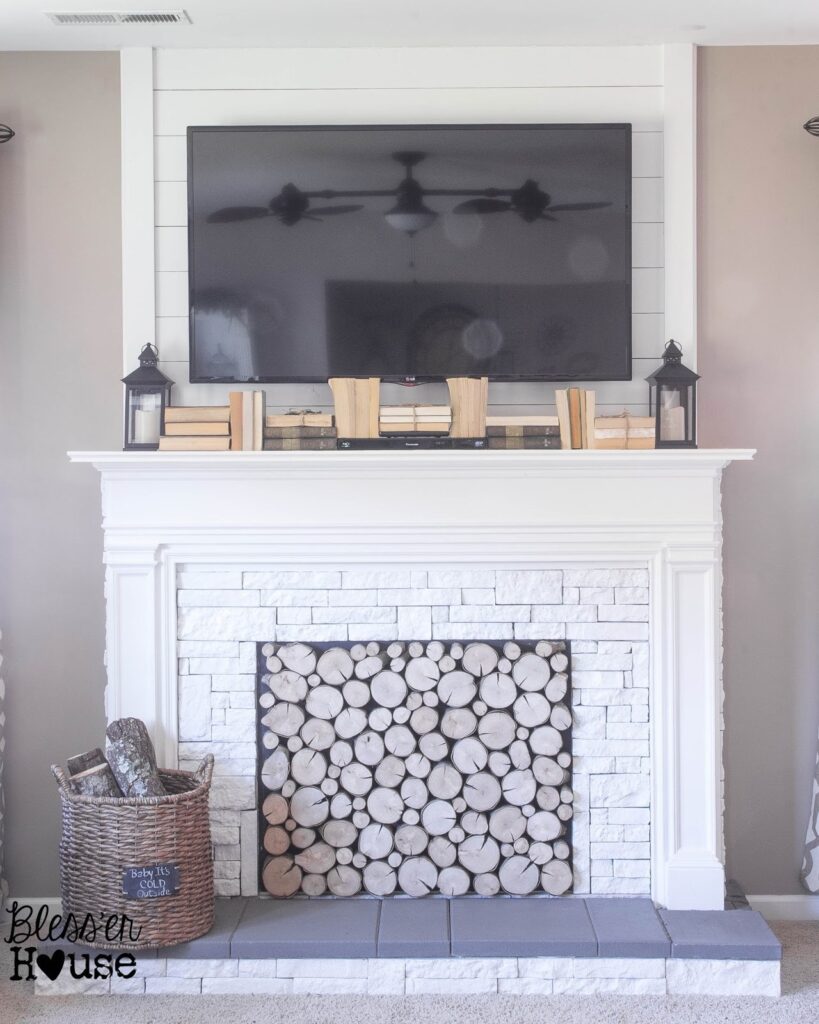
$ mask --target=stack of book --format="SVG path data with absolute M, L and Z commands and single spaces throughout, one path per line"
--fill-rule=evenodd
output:
M 452 414 L 449 406 L 441 405 L 403 405 L 399 406 L 381 406 L 379 416 L 379 431 L 381 435 L 396 434 L 401 435 L 414 433 L 431 434 L 449 434 L 452 422 Z
M 337 447 L 337 435 L 333 414 L 308 411 L 297 411 L 284 414 L 268 415 L 265 420 L 264 429 L 264 450 L 270 451 L 281 450 L 331 450 Z
M 555 394 L 561 444 L 562 449 L 582 449 L 595 447 L 595 391 L 576 388 L 570 388 L 565 390 L 556 389 Z
M 230 408 L 226 406 L 205 406 L 203 407 L 169 407 L 165 409 L 164 420 L 164 432 L 159 441 L 159 451 L 227 451 L 231 446 Z
M 610 417 L 597 417 L 595 421 L 594 447 L 604 449 L 653 449 L 655 445 L 655 421 L 653 417 L 636 417 L 624 412 L 618 416 Z
M 261 451 L 263 447 L 263 432 L 265 393 L 260 390 L 233 392 L 229 394 L 230 423 L 231 427 L 231 451 Z
M 487 446 L 491 449 L 559 449 L 561 445 L 559 424 L 557 416 L 533 415 L 501 415 L 487 417 L 486 426 Z

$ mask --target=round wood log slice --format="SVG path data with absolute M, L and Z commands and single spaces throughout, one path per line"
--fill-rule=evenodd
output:
M 355 755 L 358 761 L 367 766 L 375 766 L 383 759 L 385 752 L 384 742 L 381 736 L 375 731 L 367 730 L 356 737 L 354 745 Z
M 335 741 L 330 748 L 330 759 L 333 765 L 343 767 L 351 763 L 353 759 L 353 750 L 351 745 L 345 741 Z
M 262 645 L 262 654 L 265 658 L 274 654 L 276 649 L 276 644 L 272 642 L 268 642 Z
M 355 842 L 358 835 L 357 829 L 351 821 L 342 819 L 331 819 L 324 824 L 321 830 L 323 841 L 331 847 L 338 849 L 349 846 Z
M 460 820 L 461 826 L 468 835 L 486 835 L 488 831 L 488 818 L 485 813 L 467 810 L 463 814 Z
M 391 830 L 381 823 L 371 823 L 364 827 L 358 835 L 358 850 L 371 860 L 385 859 L 393 849 L 393 834 Z
M 488 764 L 489 755 L 485 745 L 476 737 L 471 736 L 458 741 L 453 746 L 451 755 L 453 764 L 464 775 L 470 775 L 484 770 Z
M 448 801 L 437 799 L 427 804 L 421 813 L 421 820 L 424 828 L 429 835 L 435 836 L 448 834 L 457 822 L 457 815 L 452 806 Z
M 404 778 L 406 773 L 406 768 L 403 759 L 388 754 L 378 765 L 375 769 L 375 780 L 379 786 L 390 788 L 396 788 L 400 785 Z
M 436 765 L 430 773 L 427 782 L 428 790 L 434 797 L 445 800 L 452 800 L 460 792 L 463 782 L 462 774 L 450 764 L 445 763 Z
M 456 669 L 457 663 L 453 657 L 448 654 L 444 654 L 442 658 L 438 662 L 439 669 L 442 674 L 450 672 Z
M 295 861 L 305 872 L 324 875 L 336 864 L 335 850 L 323 841 L 311 846 L 295 855 Z
M 518 693 L 514 680 L 511 676 L 497 671 L 484 677 L 480 684 L 480 697 L 488 707 L 495 709 L 501 709 L 509 707 L 514 703 Z
M 530 750 L 527 743 L 519 739 L 511 744 L 508 751 L 511 763 L 517 770 L 523 770 L 530 767 L 532 760 Z
M 535 649 L 535 653 L 542 658 L 549 658 L 556 648 L 554 644 L 544 640 L 542 640 L 537 642 Z
M 475 876 L 473 886 L 475 893 L 481 896 L 492 896 L 497 895 L 500 890 L 500 884 L 496 874 L 480 874 Z
M 474 676 L 481 677 L 489 674 L 495 670 L 499 659 L 497 651 L 487 643 L 470 643 L 465 649 L 461 660 L 463 668 Z
M 330 802 L 330 813 L 333 818 L 338 819 L 343 819 L 349 817 L 353 810 L 353 801 L 348 794 L 339 792 L 334 796 Z
M 470 877 L 464 869 L 458 866 L 454 866 L 445 868 L 439 872 L 438 881 L 438 889 L 443 895 L 452 897 L 463 895 L 469 891 L 471 883 Z
M 276 703 L 261 720 L 262 725 L 281 737 L 288 737 L 296 735 L 305 721 L 304 711 L 296 705 L 288 702 Z
M 393 721 L 392 713 L 387 708 L 375 708 L 370 713 L 368 717 L 368 723 L 371 729 L 380 732 L 384 732 L 389 728 Z
M 308 828 L 297 828 L 291 833 L 290 837 L 292 844 L 299 849 L 305 849 L 315 843 L 316 839 L 316 834 L 315 830 Z
M 423 656 L 410 660 L 405 669 L 405 678 L 408 685 L 411 689 L 422 692 L 433 689 L 436 685 L 440 677 L 440 670 L 435 660 Z
M 358 870 L 348 865 L 335 865 L 327 875 L 327 884 L 329 889 L 335 896 L 344 897 L 350 897 L 356 895 L 362 888 L 362 876 Z
M 316 827 L 325 821 L 329 813 L 329 803 L 327 797 L 316 787 L 306 787 L 296 791 L 290 802 L 290 815 L 298 824 L 304 827 Z
M 369 656 L 355 664 L 355 674 L 359 679 L 364 680 L 370 679 L 378 673 L 382 671 L 386 662 L 386 658 L 379 656 Z
M 305 677 L 293 671 L 288 670 L 271 676 L 268 682 L 269 688 L 278 700 L 296 703 L 303 701 L 307 693 L 307 681 Z
M 394 842 L 396 849 L 405 856 L 418 856 L 426 850 L 429 840 L 427 832 L 418 825 L 403 825 L 396 830 Z
M 371 769 L 364 764 L 354 761 L 341 769 L 340 783 L 348 793 L 354 796 L 364 796 L 372 790 L 373 778 Z
M 261 771 L 262 784 L 269 790 L 277 791 L 281 789 L 288 777 L 289 771 L 289 760 L 287 752 L 281 748 L 277 748 L 264 760 Z
M 378 672 L 373 678 L 370 685 L 372 697 L 379 706 L 390 708 L 396 708 L 402 704 L 407 694 L 407 684 L 402 676 L 389 670 Z
M 551 667 L 554 671 L 560 673 L 565 672 L 568 666 L 568 657 L 563 651 L 556 652 L 549 660 Z
M 310 748 L 303 748 L 294 754 L 290 766 L 290 774 L 295 781 L 304 786 L 315 786 L 320 784 L 327 774 L 327 760 L 323 754 Z
M 311 674 L 316 669 L 316 655 L 312 648 L 302 643 L 287 643 L 278 648 L 277 655 L 286 668 L 303 676 Z
M 428 849 L 428 855 L 435 865 L 440 868 L 445 868 L 449 867 L 455 863 L 457 856 L 457 847 L 447 836 L 435 836 L 430 841 Z
M 557 815 L 550 811 L 538 811 L 527 820 L 526 829 L 529 835 L 533 840 L 541 842 L 548 842 L 560 836 L 566 830 Z
M 409 755 L 405 761 L 407 772 L 415 778 L 424 779 L 430 774 L 431 766 L 429 759 L 417 751 Z
M 357 708 L 364 708 L 370 703 L 370 690 L 368 684 L 358 679 L 352 679 L 343 684 L 342 693 L 345 701 L 349 706 Z
M 290 857 L 282 856 L 277 856 L 266 861 L 262 871 L 262 883 L 266 891 L 274 897 L 284 898 L 292 896 L 299 890 L 302 880 L 302 870 Z
M 514 702 L 514 714 L 516 722 L 520 725 L 531 728 L 543 725 L 549 720 L 551 706 L 544 696 L 540 693 L 525 692 Z
M 358 662 L 362 660 L 367 656 L 366 651 L 366 646 L 361 643 L 354 643 L 349 650 L 350 655 L 354 662 Z
M 567 822 L 573 817 L 573 809 L 571 805 L 561 803 L 558 807 L 555 812 L 562 821 Z
M 386 652 L 389 658 L 399 658 L 404 654 L 405 646 L 402 642 L 396 641 L 388 645 Z
M 363 879 L 366 890 L 374 896 L 383 897 L 391 895 L 396 889 L 398 882 L 397 875 L 393 867 L 383 861 L 374 861 L 366 865 L 363 872 Z
M 499 870 L 499 878 L 500 884 L 504 891 L 511 895 L 521 896 L 530 894 L 537 888 L 540 874 L 538 867 L 530 861 L 528 857 L 520 855 L 514 855 L 502 863 Z
M 550 713 L 549 722 L 553 727 L 559 731 L 566 731 L 572 726 L 572 715 L 568 707 L 562 703 L 558 703 L 553 706 Z
M 330 722 L 319 719 L 312 718 L 307 720 L 300 730 L 300 736 L 306 746 L 314 750 L 322 751 L 329 750 L 332 746 L 336 738 L 334 730 Z
M 407 665 L 406 659 L 399 657 L 391 660 L 389 664 L 390 670 L 399 674 L 403 672 Z
M 262 806 L 262 813 L 269 824 L 274 826 L 279 825 L 285 822 L 289 815 L 289 805 L 287 800 L 281 795 L 277 793 L 270 793 L 264 800 Z
M 408 645 L 407 652 L 411 658 L 417 658 L 423 656 L 424 652 L 424 645 L 417 641 L 413 641 Z
M 529 738 L 529 744 L 532 750 L 535 754 L 553 757 L 561 751 L 563 746 L 563 739 L 560 733 L 553 727 L 548 725 L 544 725 L 534 729 Z
M 423 706 L 412 712 L 409 721 L 409 725 L 417 735 L 421 736 L 430 732 L 436 729 L 439 723 L 439 714 L 433 707 Z
M 324 684 L 312 689 L 306 699 L 305 706 L 309 715 L 324 720 L 332 720 L 340 713 L 344 705 L 344 699 L 341 692 L 337 688 Z
M 266 748 L 264 749 L 272 750 L 277 748 L 279 744 L 279 738 L 276 734 L 269 731 L 265 731 L 262 736 L 262 745 Z
M 529 652 L 524 654 L 516 661 L 512 672 L 514 680 L 521 689 L 528 692 L 543 691 L 549 680 L 551 674 L 549 664 L 546 660 L 536 654 Z
M 455 740 L 462 739 L 473 734 L 477 728 L 478 720 L 474 712 L 467 707 L 455 709 L 450 709 L 444 712 L 441 722 L 441 731 L 445 737 Z
M 438 662 L 445 653 L 445 646 L 441 641 L 433 640 L 428 643 L 426 647 L 426 656 L 436 662 Z
M 427 804 L 429 797 L 427 787 L 423 780 L 416 778 L 408 778 L 402 784 L 400 790 L 400 795 L 405 805 L 416 810 L 420 810 Z
M 569 858 L 571 850 L 569 844 L 564 840 L 560 839 L 553 844 L 554 856 L 562 860 L 566 860 Z
M 291 844 L 290 834 L 283 828 L 277 826 L 266 828 L 263 840 L 263 845 L 266 852 L 271 855 L 276 856 L 284 853 L 290 848 Z
M 555 787 L 549 786 L 540 786 L 536 795 L 536 800 L 538 807 L 545 811 L 554 811 L 560 804 L 559 792 Z
M 424 857 L 412 857 L 405 860 L 398 869 L 398 883 L 400 888 L 410 896 L 419 897 L 426 896 L 436 888 L 438 877 L 438 870 L 430 859 Z
M 387 750 L 392 754 L 405 759 L 415 749 L 416 743 L 415 737 L 408 727 L 401 725 L 396 725 L 391 727 L 386 731 L 385 738 L 385 745 Z
M 354 670 L 355 664 L 349 652 L 343 648 L 335 647 L 327 650 L 319 657 L 316 670 L 322 681 L 330 685 L 340 686 L 352 677 Z
M 571 754 L 566 751 L 562 751 L 558 754 L 556 759 L 559 765 L 565 769 L 568 769 L 571 764 L 572 760 Z
M 408 722 L 410 717 L 410 709 L 404 704 L 392 710 L 392 717 L 394 722 L 398 724 L 404 724 Z M 388 709 L 384 708 L 385 712 L 390 713 Z
M 522 652 L 519 644 L 514 641 L 507 641 L 503 647 L 503 651 L 504 655 L 509 661 L 514 662 L 520 657 Z
M 483 835 L 470 835 L 458 846 L 458 861 L 466 869 L 476 875 L 495 871 L 500 861 L 500 849 L 498 844 L 493 838 Z
M 477 685 L 473 676 L 468 672 L 457 670 L 443 675 L 438 683 L 437 692 L 440 700 L 451 708 L 464 708 L 472 702 L 477 692 Z
M 568 676 L 564 673 L 555 673 L 546 686 L 544 693 L 548 700 L 554 703 L 562 701 L 568 691 Z
M 268 709 L 276 703 L 276 698 L 272 693 L 268 692 L 266 693 L 262 693 L 258 701 L 259 705 L 264 709 Z
M 496 750 L 491 752 L 488 759 L 488 766 L 490 771 L 497 777 L 501 778 L 507 774 L 511 769 L 511 759 L 508 751 Z
M 567 862 L 559 859 L 553 859 L 541 869 L 541 884 L 544 890 L 551 895 L 558 896 L 568 892 L 572 885 L 572 871 Z
M 394 824 L 399 821 L 404 809 L 404 802 L 397 791 L 383 787 L 376 787 L 369 795 L 367 799 L 367 809 L 374 821 L 384 824 Z
M 481 718 L 477 730 L 479 738 L 484 745 L 491 750 L 499 750 L 508 748 L 515 738 L 516 723 L 511 714 L 504 711 L 494 711 L 488 713 Z
M 463 796 L 469 808 L 478 811 L 488 811 L 494 809 L 500 801 L 502 793 L 501 786 L 495 777 L 485 772 L 481 772 L 469 776 L 466 780 L 463 790 Z
M 432 731 L 422 736 L 419 741 L 419 748 L 422 754 L 427 757 L 432 761 L 441 761 L 449 754 L 449 747 L 444 737 L 440 733 Z
M 334 725 L 337 735 L 343 739 L 351 739 L 363 731 L 368 726 L 368 719 L 366 714 L 362 709 L 349 707 L 345 707 L 337 716 L 335 719 Z
M 552 846 L 544 842 L 532 842 L 529 847 L 527 854 L 530 860 L 535 864 L 542 866 L 549 862 L 554 857 Z
M 508 803 L 517 807 L 521 807 L 533 800 L 537 789 L 537 784 L 531 769 L 510 771 L 500 782 L 504 800 Z
M 326 892 L 327 886 L 325 875 L 311 874 L 309 875 L 304 875 L 301 884 L 301 890 L 305 895 L 315 897 L 321 896 Z
M 526 819 L 517 807 L 507 806 L 501 806 L 492 812 L 489 818 L 489 833 L 500 842 L 511 843 L 521 837 L 526 829 Z
M 509 659 L 504 657 L 499 660 L 497 670 L 499 674 L 507 675 L 511 673 L 512 667 L 512 663 Z

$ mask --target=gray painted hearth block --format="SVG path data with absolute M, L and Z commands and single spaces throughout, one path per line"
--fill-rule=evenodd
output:
M 626 958 L 630 957 L 651 958 L 664 958 L 671 955 L 671 942 L 651 901 L 643 898 L 592 898 L 585 901 L 598 942 L 598 955 L 602 957 Z
M 162 955 L 171 958 L 214 959 L 229 958 L 231 954 L 230 950 L 231 940 L 235 932 L 246 906 L 246 901 L 238 898 L 216 899 L 215 904 L 215 918 L 213 927 L 207 934 L 185 943 L 162 950 Z
M 250 959 L 273 958 L 322 957 L 337 958 L 376 957 L 380 901 L 364 899 L 313 900 L 307 899 L 272 900 L 252 899 L 247 901 L 247 906 L 231 943 L 231 956 Z
M 378 957 L 448 957 L 450 953 L 450 926 L 449 901 L 445 899 L 394 899 L 383 900 L 378 932 Z
M 760 913 L 753 911 L 674 911 L 660 910 L 659 914 L 672 941 L 672 957 L 694 959 L 779 960 L 782 954 L 781 945 Z
M 466 897 L 449 901 L 452 939 L 451 951 L 453 956 L 562 956 L 593 957 L 597 955 L 597 939 L 583 899 L 540 898 L 522 899 L 507 897 L 486 899 Z

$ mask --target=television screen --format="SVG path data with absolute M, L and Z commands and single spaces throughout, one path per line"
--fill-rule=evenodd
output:
M 195 127 L 188 130 L 190 361 L 192 382 L 318 382 L 332 377 L 369 376 L 401 381 L 480 375 L 496 380 L 623 380 L 631 377 L 631 129 L 629 124 L 405 127 Z

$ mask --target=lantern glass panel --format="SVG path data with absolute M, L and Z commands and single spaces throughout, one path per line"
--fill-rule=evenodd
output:
M 161 430 L 162 416 L 163 394 L 161 390 L 144 391 L 128 391 L 128 440 L 135 445 L 149 445 L 158 446 Z

